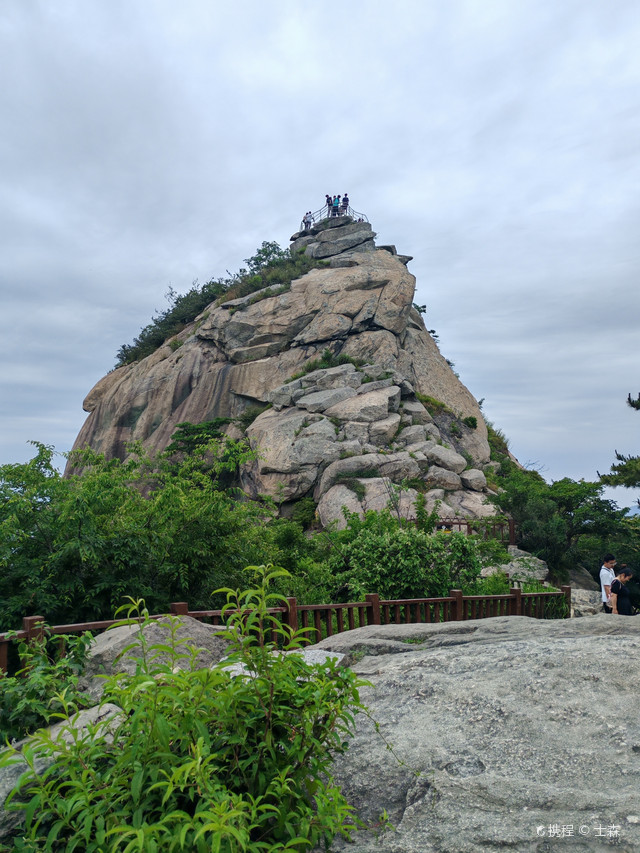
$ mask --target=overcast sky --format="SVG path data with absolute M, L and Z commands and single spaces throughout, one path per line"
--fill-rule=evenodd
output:
M 353 207 L 367 214 L 381 241 L 415 257 L 408 267 L 417 277 L 416 302 L 427 305 L 426 325 L 439 333 L 440 345 L 491 421 L 506 433 L 515 456 L 553 478 L 592 479 L 609 468 L 615 451 L 640 453 L 640 414 L 625 406 L 626 395 L 639 392 L 638 327 L 640 320 L 640 4 L 635 0 L 345 0 L 340 4 L 280 0 L 2 0 L 0 7 L 0 280 L 4 353 L 0 363 L 0 463 L 25 461 L 32 456 L 31 439 L 68 451 L 84 420 L 83 398 L 156 311 L 166 308 L 164 294 L 238 269 L 265 239 L 287 244 L 305 210 L 320 208 L 326 193 L 349 193 Z M 628 505 L 637 495 L 617 489 L 613 497 Z

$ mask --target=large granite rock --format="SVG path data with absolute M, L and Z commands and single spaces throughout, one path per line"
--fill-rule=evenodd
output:
M 431 473 L 429 485 L 453 491 L 486 492 L 482 469 L 489 461 L 487 430 L 476 401 L 451 370 L 413 306 L 415 280 L 393 246 L 376 249 L 370 224 L 339 217 L 316 224 L 310 232 L 294 235 L 292 248 L 316 257 L 332 257 L 331 266 L 313 269 L 277 296 L 269 289 L 221 304 L 212 303 L 198 318 L 149 357 L 111 372 L 92 389 L 83 404 L 90 414 L 73 446 L 89 446 L 111 457 L 125 458 L 127 442 L 139 440 L 149 452 L 165 450 L 179 422 L 198 423 L 220 417 L 237 418 L 250 408 L 273 406 L 254 421 L 246 433 L 261 459 L 241 475 L 248 494 L 267 494 L 285 504 L 313 493 L 318 501 L 329 486 L 321 484 L 325 468 L 349 456 L 408 453 L 402 464 L 381 460 L 366 464 L 398 485 L 402 478 L 427 477 L 429 466 L 448 473 Z M 301 367 L 327 349 L 355 361 L 290 379 Z M 437 399 L 443 404 L 430 413 L 428 399 Z M 476 418 L 476 429 L 467 425 Z
M 326 639 L 318 647 L 346 653 L 354 670 L 371 684 L 360 691 L 371 716 L 357 717 L 357 732 L 346 754 L 337 758 L 336 779 L 363 819 L 376 827 L 385 809 L 396 830 L 357 833 L 352 844 L 336 843 L 332 849 L 354 853 L 494 853 L 511 849 L 520 853 L 550 853 L 553 849 L 601 853 L 614 849 L 630 853 L 640 848 L 640 726 L 635 711 L 640 670 L 640 619 L 599 615 L 572 620 L 546 621 L 515 617 L 426 625 L 371 626 Z M 573 834 L 554 838 L 557 828 L 571 829 Z M 612 666 L 610 654 L 615 649 L 620 666 Z

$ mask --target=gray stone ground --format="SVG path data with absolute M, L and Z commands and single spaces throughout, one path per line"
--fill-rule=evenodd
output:
M 334 849 L 362 853 L 477 853 L 481 851 L 634 851 L 640 850 L 640 721 L 638 713 L 638 686 L 640 682 L 640 619 L 599 615 L 550 623 L 518 616 L 436 625 L 373 626 L 326 639 L 318 647 L 346 653 L 355 671 L 372 683 L 361 693 L 380 729 L 379 734 L 368 717 L 359 715 L 356 735 L 346 755 L 337 759 L 336 778 L 364 819 L 374 825 L 385 808 L 396 831 L 358 833 L 352 845 L 337 844 Z

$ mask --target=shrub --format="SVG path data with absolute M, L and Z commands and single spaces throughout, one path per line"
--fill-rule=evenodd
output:
M 82 673 L 92 638 L 88 631 L 80 636 L 58 636 L 54 639 L 47 638 L 47 627 L 43 626 L 44 632 L 42 637 L 36 636 L 28 643 L 23 639 L 17 641 L 21 668 L 13 676 L 0 676 L 0 740 L 4 741 L 22 738 L 48 723 L 65 709 L 73 710 L 88 707 L 93 704 L 92 700 L 78 689 L 78 678 Z M 65 657 L 61 653 L 61 643 L 65 649 Z
M 466 426 L 472 429 L 476 429 L 478 424 L 476 416 L 467 416 L 462 419 L 462 423 Z
M 354 514 L 348 515 L 348 528 L 336 536 L 337 542 L 328 560 L 329 567 L 335 576 L 334 600 L 350 600 L 355 596 L 362 598 L 366 593 L 377 592 L 383 598 L 394 599 L 448 595 L 450 588 L 470 589 L 478 578 L 482 567 L 487 564 L 486 549 L 490 552 L 491 562 L 495 561 L 496 550 L 504 550 L 492 543 L 484 543 L 478 537 L 457 533 L 440 532 L 433 534 L 414 528 L 405 527 L 387 511 L 380 513 L 366 513 L 363 521 Z
M 224 635 L 233 649 L 228 659 L 211 669 L 195 669 L 195 651 L 176 638 L 177 623 L 174 619 L 169 643 L 159 646 L 147 646 L 141 633 L 142 655 L 135 675 L 120 674 L 106 679 L 105 701 L 116 702 L 125 713 L 63 742 L 43 732 L 34 738 L 34 748 L 23 751 L 30 768 L 12 802 L 25 813 L 24 851 L 82 850 L 91 853 L 127 853 L 131 851 L 223 851 L 227 853 L 306 850 L 355 829 L 353 811 L 330 777 L 334 754 L 345 751 L 360 704 L 357 677 L 345 667 L 308 665 L 300 654 L 280 654 L 266 634 L 275 635 L 287 651 L 298 649 L 303 638 L 282 626 L 266 610 L 280 599 L 266 589 L 283 571 L 256 568 L 258 586 L 242 592 L 226 590 L 228 627 Z M 42 751 L 55 756 L 52 766 L 42 773 L 35 770 L 35 754 Z M 185 670 L 174 667 L 178 661 L 189 664 Z
M 321 356 L 306 363 L 301 370 L 292 375 L 288 381 L 292 381 L 317 370 L 335 367 L 349 363 L 357 367 L 361 367 L 366 362 L 361 359 L 354 358 L 346 354 L 334 355 L 329 348 L 325 348 Z

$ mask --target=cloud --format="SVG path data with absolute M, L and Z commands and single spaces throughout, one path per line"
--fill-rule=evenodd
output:
M 0 370 L 3 460 L 25 459 L 25 436 L 68 449 L 82 420 L 81 401 L 99 377 L 113 366 L 116 350 L 163 308 L 169 285 L 182 293 L 193 284 L 238 268 L 266 238 L 286 244 L 304 210 L 320 208 L 325 192 L 348 192 L 355 207 L 369 216 L 380 240 L 414 256 L 418 303 L 427 303 L 427 325 L 440 333 L 442 347 L 476 397 L 485 397 L 488 414 L 509 435 L 515 455 L 546 465 L 549 476 L 593 476 L 613 459 L 613 449 L 637 450 L 637 416 L 625 407 L 626 394 L 639 386 L 636 348 L 640 161 L 634 143 L 640 128 L 640 8 L 629 0 L 606 6 L 596 0 L 513 3 L 503 0 L 437 2 L 358 0 L 336 7 L 242 0 L 230 5 L 191 0 L 180 3 L 113 0 L 107 4 L 6 0 L 0 12 L 0 70 L 9 84 L 0 89 L 0 254 L 0 278 L 6 354 Z

